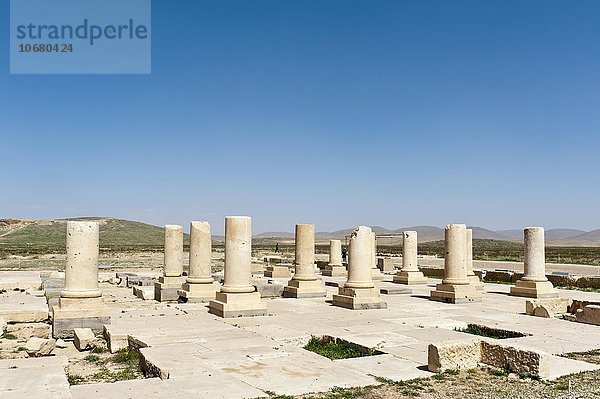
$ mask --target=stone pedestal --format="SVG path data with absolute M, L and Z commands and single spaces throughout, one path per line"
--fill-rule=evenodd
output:
M 251 276 L 251 218 L 244 216 L 228 216 L 225 220 L 225 251 L 224 284 L 216 295 L 216 299 L 209 302 L 209 312 L 223 318 L 267 315 L 267 309 L 266 302 L 262 300 L 259 293 L 255 291 L 255 287 L 250 284 Z
M 110 311 L 103 301 L 101 292 L 98 287 L 99 226 L 98 222 L 67 221 L 65 280 L 65 285 L 60 294 L 58 304 L 52 307 L 53 334 L 54 338 L 72 338 L 74 334 L 74 328 L 90 328 L 96 333 L 102 333 L 104 324 L 110 324 Z
M 341 240 L 330 240 L 330 255 L 329 264 L 325 265 L 322 271 L 322 275 L 332 277 L 345 276 L 347 273 L 346 268 L 342 265 L 342 261 Z
M 160 302 L 164 302 L 179 301 L 179 293 L 186 278 L 180 276 L 176 277 L 171 277 L 161 276 L 158 281 L 154 283 L 155 295 L 155 300 Z
M 66 298 L 60 297 L 58 305 L 52 306 L 53 337 L 57 339 L 73 338 L 75 328 L 91 328 L 96 335 L 103 333 L 104 325 L 111 323 L 111 317 L 110 310 L 103 301 L 102 297 L 90 298 Z
M 295 230 L 295 275 L 284 289 L 283 297 L 302 298 L 322 297 L 326 296 L 326 290 L 324 282 L 316 276 L 315 267 L 315 252 L 314 248 L 315 232 L 315 228 L 314 224 L 297 224 Z
M 384 276 L 381 272 L 377 265 L 377 252 L 376 235 L 375 233 L 371 233 L 372 246 L 371 263 L 371 276 L 373 280 L 383 280 Z
M 524 274 L 522 278 L 516 282 L 516 286 L 511 288 L 510 295 L 517 296 L 535 298 L 554 298 L 558 297 L 558 292 L 548 280 L 545 275 L 545 246 L 544 229 L 541 227 L 529 227 L 524 230 Z
M 220 289 L 220 285 L 212 279 L 212 246 L 210 228 L 209 223 L 205 222 L 192 221 L 190 227 L 190 237 L 189 274 L 185 282 L 178 291 L 179 301 L 186 302 L 207 302 L 215 298 L 216 292 Z
M 285 266 L 267 266 L 265 271 L 264 274 L 265 277 L 276 278 L 291 278 L 292 274 L 289 267 Z
M 387 304 L 381 300 L 380 292 L 375 286 L 371 274 L 371 268 L 373 260 L 373 237 L 371 229 L 365 226 L 360 226 L 352 232 L 349 243 L 349 253 L 348 278 L 344 286 L 340 288 L 338 294 L 333 296 L 333 305 L 350 309 L 383 309 L 387 308 Z
M 466 257 L 467 277 L 470 283 L 476 290 L 483 291 L 484 287 L 484 284 L 474 272 L 473 265 L 473 234 L 472 229 L 466 229 L 466 241 L 465 245 L 466 251 Z
M 178 225 L 165 225 L 164 256 L 164 276 L 160 277 L 158 282 L 155 283 L 155 300 L 160 302 L 171 301 L 178 301 L 179 297 L 178 291 L 185 279 L 182 277 L 183 269 L 183 227 Z
M 413 285 L 426 284 L 428 280 L 418 268 L 417 253 L 418 255 L 417 246 L 417 231 L 405 231 L 403 234 L 403 265 L 401 270 L 394 276 L 393 281 L 395 283 L 407 285 Z
M 442 302 L 451 303 L 479 302 L 482 298 L 481 291 L 476 290 L 469 282 L 467 275 L 466 254 L 466 226 L 463 224 L 451 224 L 446 226 L 445 231 L 445 277 L 441 284 L 436 285 L 436 290 L 431 292 L 429 299 Z

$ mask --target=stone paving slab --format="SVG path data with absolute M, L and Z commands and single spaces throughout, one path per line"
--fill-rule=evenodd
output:
M 338 360 L 334 361 L 350 368 L 360 370 L 364 373 L 397 381 L 418 378 L 426 378 L 435 374 L 421 368 L 422 364 L 408 360 L 399 358 L 390 354 L 347 359 Z
M 0 360 L 0 398 L 5 399 L 20 399 L 27 398 L 46 399 L 71 398 L 69 385 L 65 371 L 65 367 L 68 361 L 66 357 L 60 356 L 50 357 L 30 359 L 20 359 Z
M 39 271 L 0 271 L 0 290 L 5 290 L 10 291 L 16 289 L 30 290 L 29 289 L 37 290 L 41 288 L 42 282 Z
M 40 322 L 48 319 L 48 306 L 45 298 L 21 292 L 12 292 L 8 292 L 0 295 L 0 315 L 7 323 L 16 322 L 22 323 L 29 322 Z

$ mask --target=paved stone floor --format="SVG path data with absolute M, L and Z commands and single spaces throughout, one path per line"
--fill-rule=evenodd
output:
M 486 284 L 483 302 L 457 305 L 428 301 L 429 291 L 433 289 L 435 280 L 431 280 L 431 284 L 414 289 L 412 294 L 382 295 L 389 308 L 384 310 L 354 311 L 331 306 L 331 296 L 338 289 L 328 284 L 328 298 L 306 299 L 268 299 L 269 316 L 229 319 L 222 319 L 210 314 L 204 304 L 168 304 L 142 300 L 132 296 L 131 289 L 101 284 L 105 298 L 113 311 L 113 322 L 107 329 L 113 349 L 126 345 L 138 346 L 144 362 L 154 377 L 110 384 L 68 385 L 65 372 L 66 358 L 58 356 L 34 359 L 0 360 L 0 395 L 1 399 L 31 397 L 41 398 L 116 399 L 137 397 L 152 398 L 241 398 L 268 397 L 268 392 L 291 395 L 329 390 L 334 387 L 345 387 L 375 384 L 374 376 L 403 380 L 432 375 L 426 369 L 428 344 L 448 340 L 473 340 L 475 336 L 453 330 L 471 323 L 526 333 L 527 337 L 502 340 L 554 354 L 600 348 L 600 327 L 554 319 L 539 318 L 525 315 L 525 299 L 508 296 L 509 285 Z M 375 356 L 332 361 L 302 348 L 312 335 L 328 335 L 383 352 Z M 553 362 L 552 376 L 595 368 L 592 364 L 556 357 Z M 560 290 L 562 296 L 600 301 L 600 294 Z M 344 278 L 323 278 L 331 284 L 343 282 Z M 378 283 L 382 288 L 399 286 L 385 281 Z

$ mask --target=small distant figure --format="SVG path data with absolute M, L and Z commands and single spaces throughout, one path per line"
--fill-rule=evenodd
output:
M 275 253 L 279 253 L 279 243 L 276 243 L 275 252 Z
M 347 262 L 347 249 L 345 246 L 342 250 L 342 260 L 343 262 Z

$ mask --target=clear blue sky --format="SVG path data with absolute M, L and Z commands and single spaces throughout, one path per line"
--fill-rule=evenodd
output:
M 161 224 L 208 220 L 216 233 L 223 230 L 223 216 L 241 214 L 253 216 L 253 231 L 292 230 L 295 223 L 315 223 L 320 232 L 364 224 L 393 228 L 463 222 L 493 229 L 520 228 L 529 225 L 600 229 L 600 1 L 446 1 L 202 1 L 194 0 L 152 1 L 152 73 L 148 75 L 10 75 L 8 55 L 9 1 L 0 0 L 0 155 L 0 217 L 51 218 L 86 216 L 113 216 Z

